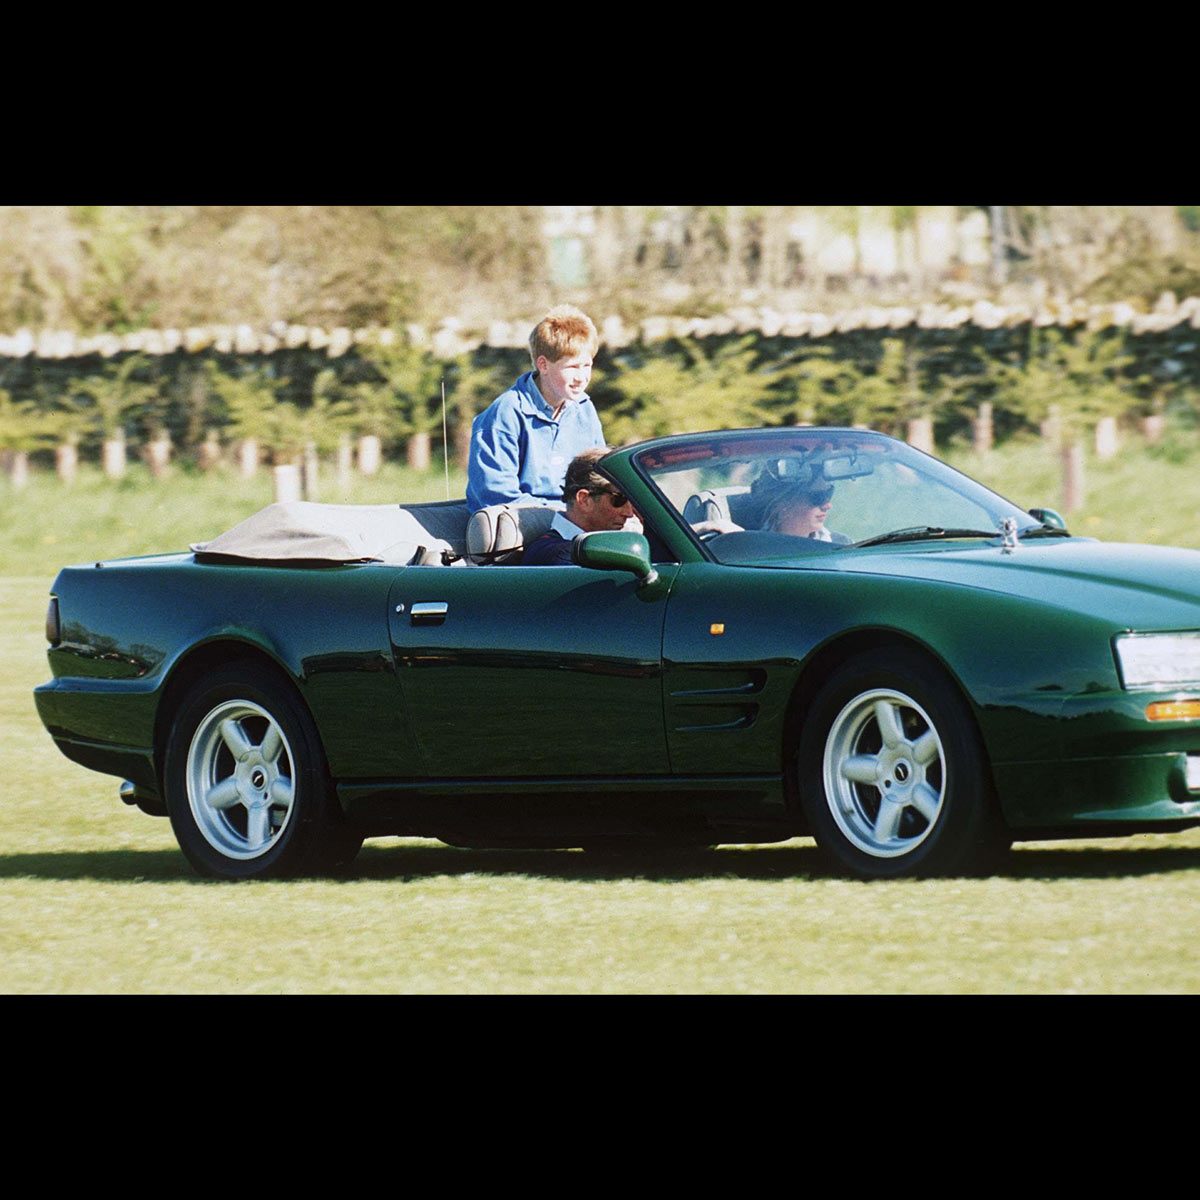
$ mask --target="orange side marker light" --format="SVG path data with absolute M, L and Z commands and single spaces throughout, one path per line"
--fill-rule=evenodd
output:
M 1145 711 L 1146 718 L 1151 721 L 1182 720 L 1200 719 L 1200 700 L 1181 700 L 1156 702 L 1149 704 Z

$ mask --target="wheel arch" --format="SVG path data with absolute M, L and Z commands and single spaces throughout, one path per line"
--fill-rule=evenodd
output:
M 806 717 L 820 689 L 833 673 L 852 658 L 866 652 L 899 649 L 915 652 L 925 658 L 942 673 L 958 694 L 968 714 L 983 753 L 989 779 L 995 792 L 994 774 L 975 703 L 957 675 L 930 646 L 912 635 L 890 628 L 855 630 L 831 639 L 813 651 L 803 664 L 789 700 L 785 718 L 781 765 L 786 783 L 788 803 L 794 812 L 799 813 L 796 773 L 792 768 L 800 743 Z
M 172 667 L 162 691 L 155 717 L 154 734 L 154 757 L 161 795 L 167 742 L 171 726 L 182 702 L 194 685 L 208 673 L 233 664 L 244 664 L 268 674 L 278 683 L 287 688 L 309 716 L 320 739 L 319 728 L 302 690 L 286 667 L 260 646 L 238 639 L 223 638 L 202 643 L 189 649 Z

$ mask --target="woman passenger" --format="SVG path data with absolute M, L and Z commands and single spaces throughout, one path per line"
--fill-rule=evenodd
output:
M 763 510 L 763 528 L 792 536 L 842 544 L 848 543 L 850 538 L 825 528 L 825 521 L 831 507 L 833 488 L 828 483 L 784 484 L 770 495 Z

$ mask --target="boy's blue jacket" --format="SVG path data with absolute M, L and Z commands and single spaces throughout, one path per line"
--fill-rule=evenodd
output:
M 473 421 L 468 471 L 467 504 L 471 513 L 489 505 L 510 502 L 561 502 L 567 465 L 581 451 L 605 444 L 599 418 L 588 395 L 566 403 L 557 422 L 552 419 L 550 407 L 541 395 L 531 371 L 524 374 Z

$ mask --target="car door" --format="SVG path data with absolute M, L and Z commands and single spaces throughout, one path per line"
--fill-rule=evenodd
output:
M 675 566 L 662 567 L 658 583 L 643 587 L 630 573 L 570 567 L 494 566 L 453 569 L 410 567 L 399 572 L 389 594 L 389 623 L 393 655 L 407 711 L 430 778 L 616 776 L 667 774 L 669 770 L 661 690 L 663 625 Z

